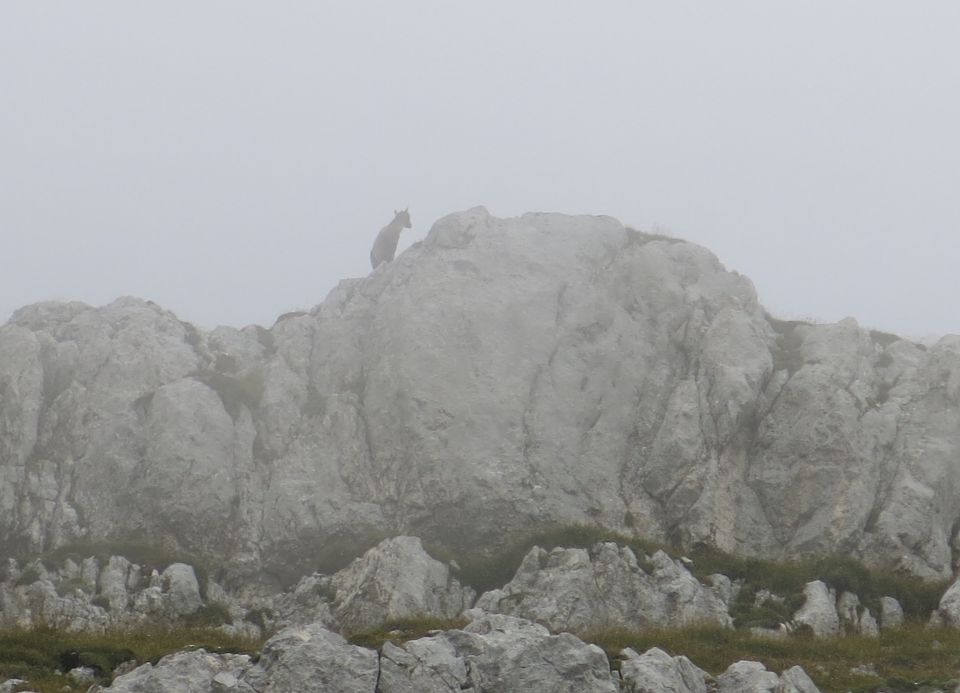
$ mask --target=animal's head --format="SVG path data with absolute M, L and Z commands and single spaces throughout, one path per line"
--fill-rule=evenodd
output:
M 400 222 L 402 228 L 411 228 L 411 222 L 409 213 L 408 208 L 400 211 L 395 211 L 395 215 L 394 222 Z

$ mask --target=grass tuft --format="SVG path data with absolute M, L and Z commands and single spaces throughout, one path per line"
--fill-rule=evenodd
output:
M 428 636 L 432 631 L 462 629 L 468 622 L 464 619 L 445 619 L 429 617 L 415 617 L 386 622 L 376 628 L 348 635 L 348 641 L 355 645 L 372 649 L 379 649 L 387 641 L 397 644 Z
M 682 654 L 713 675 L 721 674 L 730 664 L 742 660 L 760 661 L 771 671 L 779 673 L 795 665 L 801 666 L 824 693 L 847 691 L 858 693 L 881 690 L 906 691 L 922 690 L 923 686 L 944 688 L 956 685 L 960 664 L 960 630 L 928 628 L 915 624 L 904 628 L 885 631 L 877 638 L 858 636 L 827 638 L 794 637 L 779 639 L 755 636 L 745 630 L 730 630 L 712 626 L 696 626 L 679 629 L 650 630 L 639 632 L 616 630 L 582 633 L 581 638 L 604 648 L 614 666 L 619 666 L 621 650 L 628 646 L 641 653 L 652 647 L 659 647 L 674 656 Z M 863 672 L 875 670 L 876 676 Z
M 181 650 L 202 648 L 211 652 L 256 654 L 263 642 L 229 635 L 220 631 L 194 627 L 166 629 L 120 630 L 100 634 L 88 633 L 68 633 L 48 627 L 39 627 L 27 630 L 19 629 L 0 631 L 0 681 L 12 678 L 27 680 L 29 689 L 41 693 L 61 692 L 65 683 L 62 674 L 77 666 L 94 667 L 103 683 L 111 681 L 114 669 L 123 662 L 134 660 L 139 664 L 158 661 L 163 656 Z

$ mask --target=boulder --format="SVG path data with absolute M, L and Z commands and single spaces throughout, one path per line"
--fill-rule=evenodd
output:
M 469 690 L 497 692 L 526 691 L 533 693 L 614 693 L 619 689 L 611 674 L 608 660 L 600 648 L 586 644 L 571 634 L 551 635 L 545 627 L 522 619 L 472 610 L 466 613 L 472 620 L 464 629 L 440 632 L 432 636 L 385 648 L 382 654 L 379 693 L 425 693 Z
M 194 570 L 191 566 L 183 563 L 173 563 L 165 568 L 161 575 L 161 579 L 167 599 L 168 609 L 177 616 L 184 616 L 194 613 L 202 604 L 199 586 Z
M 787 670 L 779 677 L 774 673 L 767 671 L 761 663 L 749 661 L 741 661 L 733 664 L 722 674 L 717 679 L 717 693 L 820 693 L 818 688 L 801 667 L 795 666 Z
M 608 627 L 634 629 L 688 625 L 694 623 L 712 623 L 731 628 L 732 622 L 724 603 L 712 589 L 699 583 L 681 563 L 674 561 L 660 550 L 650 558 L 645 571 L 631 549 L 609 542 L 595 544 L 590 550 L 557 548 L 549 552 L 536 546 L 527 553 L 513 579 L 501 589 L 487 592 L 478 599 L 476 607 L 491 613 L 504 613 L 544 623 L 554 630 L 584 631 Z
M 323 628 L 319 623 L 305 626 L 293 626 L 283 629 L 266 642 L 256 665 L 245 671 L 241 680 L 255 691 L 269 691 L 273 693 L 298 693 L 302 691 L 336 691 L 340 693 L 374 693 L 379 675 L 377 652 L 348 644 L 340 635 Z
M 960 579 L 958 579 L 950 585 L 941 598 L 937 608 L 931 616 L 931 623 L 935 625 L 940 625 L 952 627 L 960 627 Z
M 793 622 L 798 625 L 808 625 L 813 631 L 814 635 L 819 637 L 837 635 L 839 631 L 840 620 L 837 613 L 835 592 L 820 580 L 808 582 L 804 588 L 805 601 L 801 608 L 793 615 Z
M 176 691 L 180 693 L 208 693 L 212 690 L 218 690 L 213 685 L 214 678 L 224 673 L 234 678 L 250 667 L 250 659 L 247 655 L 224 654 L 213 654 L 200 649 L 192 651 L 182 651 L 164 657 L 155 665 L 147 663 L 126 674 L 116 677 L 109 687 L 95 687 L 95 691 L 114 693 L 157 693 L 163 691 Z M 251 693 L 252 689 L 245 689 Z
M 821 693 L 813 681 L 800 666 L 795 666 L 782 673 L 778 685 L 775 689 L 775 693 Z
M 465 609 L 470 607 L 475 597 L 472 589 L 463 587 L 451 574 L 449 566 L 430 557 L 423 549 L 420 538 L 405 536 L 385 540 L 333 576 L 329 586 L 332 592 L 331 614 L 335 625 L 342 630 L 359 631 L 391 621 L 410 617 L 455 618 Z
M 707 681 L 713 679 L 707 673 L 697 667 L 684 656 L 672 657 L 658 648 L 652 648 L 639 656 L 634 650 L 627 648 L 621 654 L 623 658 L 620 671 L 623 684 L 622 690 L 631 693 L 708 693 Z
M 471 606 L 476 594 L 471 588 L 461 586 L 451 573 L 450 566 L 434 559 L 425 552 L 419 537 L 399 536 L 381 542 L 345 568 L 330 576 L 315 574 L 302 578 L 292 590 L 277 596 L 269 604 L 275 615 L 273 626 L 280 626 L 321 622 L 336 630 L 357 632 L 399 619 L 421 617 L 452 619 Z
M 882 629 L 897 628 L 902 626 L 904 619 L 904 613 L 899 601 L 892 597 L 885 596 L 880 599 L 881 606 L 880 625 Z

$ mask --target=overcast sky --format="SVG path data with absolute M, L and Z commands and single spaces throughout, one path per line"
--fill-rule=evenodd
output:
M 608 214 L 645 230 L 655 225 L 712 249 L 726 266 L 752 278 L 765 305 L 777 315 L 832 321 L 852 314 L 864 325 L 919 336 L 960 331 L 960 6 L 955 0 L 778 2 L 513 1 L 171 2 L 2 0 L 0 18 L 0 323 L 20 305 L 53 298 L 104 304 L 123 294 L 151 299 L 202 326 L 271 324 L 278 314 L 319 303 L 340 279 L 366 275 L 372 238 L 396 208 L 409 205 L 414 227 L 401 238 L 401 248 L 423 237 L 437 217 L 482 203 L 498 217 L 533 211 Z

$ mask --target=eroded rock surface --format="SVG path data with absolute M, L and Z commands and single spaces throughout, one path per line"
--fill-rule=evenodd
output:
M 430 557 L 423 548 L 420 539 L 415 537 L 396 537 L 382 542 L 333 576 L 314 575 L 301 580 L 293 591 L 273 600 L 270 607 L 277 613 L 277 624 L 305 623 L 319 620 L 336 629 L 351 632 L 361 631 L 395 620 L 418 617 L 453 619 L 472 605 L 475 595 L 472 589 L 463 587 L 452 575 L 449 566 Z
M 497 692 L 526 691 L 533 693 L 615 693 L 619 687 L 612 677 L 607 657 L 599 647 L 586 644 L 568 632 L 553 636 L 543 626 L 509 616 L 474 611 L 470 614 L 474 620 L 461 630 L 444 631 L 433 636 L 409 642 L 400 647 L 385 647 L 382 654 L 379 692 L 384 693 L 441 693 L 469 690 Z
M 313 311 L 285 316 L 272 327 L 200 331 L 150 302 L 124 298 L 99 309 L 76 303 L 46 303 L 25 307 L 0 328 L 0 547 L 38 552 L 74 542 L 133 538 L 226 561 L 236 582 L 264 572 L 283 582 L 317 570 L 334 573 L 341 549 L 402 531 L 463 551 L 506 543 L 539 527 L 581 522 L 688 543 L 705 542 L 730 551 L 780 557 L 839 550 L 928 577 L 949 577 L 960 499 L 960 337 L 946 337 L 930 348 L 861 328 L 851 319 L 829 326 L 768 319 L 748 279 L 724 269 L 710 252 L 692 244 L 637 233 L 610 218 L 535 214 L 498 220 L 479 207 L 441 219 L 422 241 L 365 279 L 345 280 Z
M 661 551 L 655 553 L 643 568 L 630 548 L 611 543 L 599 543 L 589 550 L 557 548 L 549 552 L 536 546 L 527 554 L 513 579 L 502 588 L 485 593 L 477 602 L 477 607 L 486 611 L 510 614 L 548 625 L 551 629 L 584 632 L 600 628 L 640 629 L 655 626 L 668 627 L 700 623 L 712 623 L 730 627 L 732 623 L 725 604 L 712 589 L 701 584 L 680 564 Z

